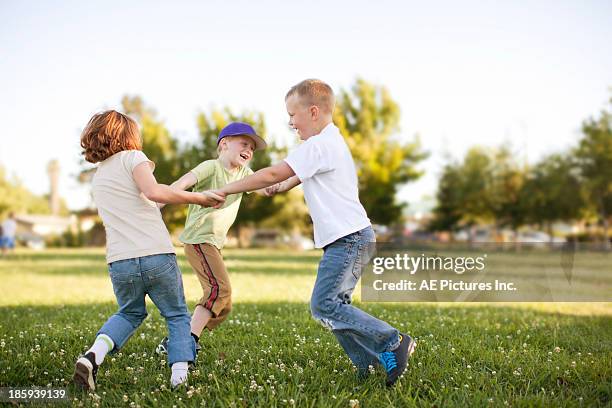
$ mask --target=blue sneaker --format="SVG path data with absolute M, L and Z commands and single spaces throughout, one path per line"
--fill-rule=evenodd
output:
M 400 344 L 395 350 L 381 353 L 378 356 L 380 362 L 386 372 L 387 375 L 386 386 L 393 386 L 406 369 L 408 360 L 414 351 L 417 342 L 409 336 L 405 334 L 400 334 Z

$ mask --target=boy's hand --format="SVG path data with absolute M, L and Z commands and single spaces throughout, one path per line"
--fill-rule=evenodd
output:
M 210 192 L 223 199 L 224 201 L 227 195 L 222 189 L 217 189 L 219 190 L 210 190 Z
M 201 193 L 203 197 L 202 203 L 199 204 L 206 207 L 212 207 L 216 209 L 220 208 L 224 204 L 225 200 L 224 196 L 219 195 L 212 191 L 205 191 Z
M 281 182 L 268 187 L 264 189 L 264 195 L 268 197 L 269 197 L 273 196 L 279 192 L 280 192 L 282 182 Z

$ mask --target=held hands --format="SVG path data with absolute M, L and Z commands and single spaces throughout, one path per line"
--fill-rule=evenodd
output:
M 280 192 L 281 192 L 281 188 L 282 182 L 275 184 L 264 189 L 264 195 L 268 197 L 274 196 L 276 194 Z
M 212 207 L 216 209 L 220 208 L 224 204 L 225 200 L 225 195 L 221 195 L 216 191 L 205 191 L 201 193 L 202 195 L 202 201 L 199 205 L 206 207 Z

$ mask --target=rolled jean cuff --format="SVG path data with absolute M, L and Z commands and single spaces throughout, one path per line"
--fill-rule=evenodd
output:
M 392 351 L 396 349 L 400 344 L 400 340 L 399 333 L 396 329 L 396 333 L 392 336 L 390 341 L 388 342 L 386 347 L 385 347 L 384 351 Z
M 195 358 L 195 343 L 191 335 L 190 335 L 188 340 L 182 341 L 176 341 L 169 343 L 168 358 L 168 365 L 171 366 L 177 362 L 194 362 Z
M 116 314 L 109 318 L 107 322 L 101 327 L 97 335 L 104 334 L 110 337 L 113 341 L 115 345 L 113 349 L 109 353 L 114 353 L 121 349 L 133 333 L 135 329 L 131 323 L 120 315 Z

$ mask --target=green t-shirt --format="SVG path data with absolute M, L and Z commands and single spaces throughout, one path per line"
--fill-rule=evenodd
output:
M 179 238 L 181 242 L 188 244 L 198 244 L 207 243 L 221 249 L 225 243 L 227 233 L 236 218 L 243 193 L 227 195 L 224 205 L 218 209 L 196 205 L 189 205 L 184 231 Z M 219 159 L 203 161 L 191 171 L 197 179 L 192 191 L 197 192 L 220 188 L 231 182 L 239 180 L 253 173 L 251 169 L 243 166 L 232 172 L 225 169 Z

